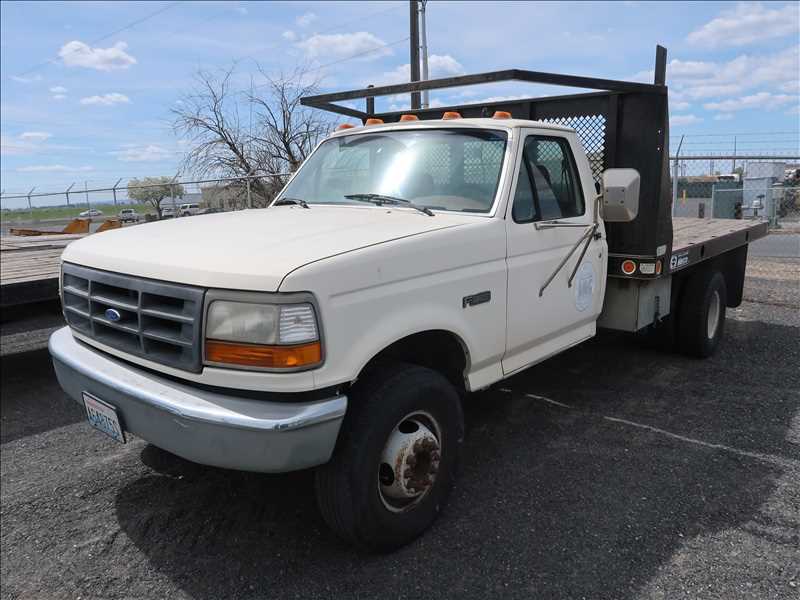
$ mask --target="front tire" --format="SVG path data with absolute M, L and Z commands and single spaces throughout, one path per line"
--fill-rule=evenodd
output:
M 352 387 L 348 411 L 334 455 L 329 463 L 317 469 L 315 480 L 317 499 L 322 516 L 335 533 L 348 542 L 370 551 L 390 551 L 411 542 L 429 527 L 444 507 L 455 477 L 463 436 L 463 417 L 458 393 L 444 376 L 430 369 L 401 363 L 392 363 L 374 369 Z

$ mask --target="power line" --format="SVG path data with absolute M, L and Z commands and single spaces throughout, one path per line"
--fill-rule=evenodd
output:
M 136 26 L 182 3 L 176 0 L 147 15 L 98 38 L 91 40 L 89 44 L 96 44 L 116 35 L 121 32 Z M 41 68 L 49 64 L 55 64 L 59 58 L 52 58 L 35 65 L 17 74 L 16 77 L 21 77 Z M 64 55 L 69 55 L 78 49 L 74 49 Z
M 401 39 L 388 43 L 381 44 L 368 49 L 329 63 L 323 64 L 309 70 L 309 72 L 316 72 L 334 65 L 349 61 L 374 52 L 400 44 L 409 40 L 408 36 Z M 269 86 L 271 83 L 264 83 L 252 87 L 253 89 L 257 89 Z

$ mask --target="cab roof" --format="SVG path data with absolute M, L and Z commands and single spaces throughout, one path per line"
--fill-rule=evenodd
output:
M 360 125 L 333 132 L 330 137 L 378 131 L 410 129 L 445 128 L 464 128 L 509 129 L 528 128 L 545 129 L 564 132 L 574 132 L 572 128 L 548 122 L 513 118 L 459 118 L 455 119 L 436 119 L 405 121 L 368 125 Z

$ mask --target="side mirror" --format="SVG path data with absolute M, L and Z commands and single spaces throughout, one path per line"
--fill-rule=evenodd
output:
M 603 198 L 602 203 L 604 220 L 610 222 L 631 222 L 637 217 L 639 208 L 640 174 L 634 169 L 621 168 L 619 169 L 608 169 L 603 174 Z

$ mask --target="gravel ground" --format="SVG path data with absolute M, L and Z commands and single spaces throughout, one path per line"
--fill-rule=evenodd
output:
M 752 258 L 743 307 L 730 312 L 724 343 L 715 357 L 703 362 L 643 349 L 625 335 L 606 334 L 469 399 L 462 475 L 446 512 L 429 533 L 411 545 L 386 557 L 359 554 L 335 539 L 322 522 L 312 498 L 310 473 L 268 476 L 201 467 L 164 453 L 139 440 L 120 446 L 85 425 L 83 412 L 60 392 L 44 349 L 2 358 L 2 409 L 0 425 L 0 578 L 3 598 L 410 598 L 414 597 L 505 598 L 800 598 L 800 329 L 797 261 Z

